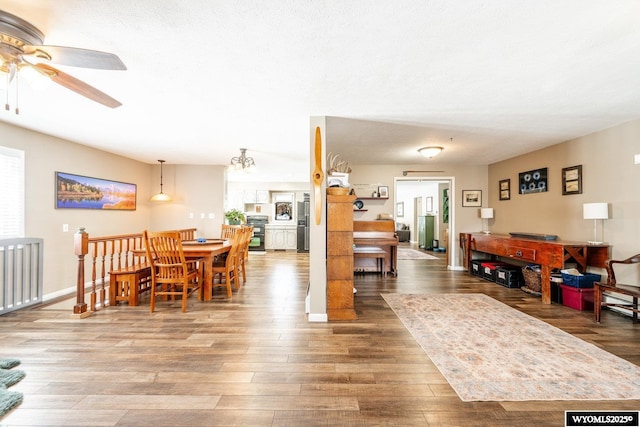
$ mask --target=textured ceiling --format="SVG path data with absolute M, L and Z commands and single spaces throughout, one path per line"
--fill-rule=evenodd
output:
M 328 133 L 332 150 L 354 164 L 474 163 L 488 164 L 640 117 L 640 2 L 633 0 L 485 0 L 353 1 L 335 0 L 221 1 L 213 0 L 2 0 L 0 8 L 32 23 L 46 34 L 45 44 L 80 47 L 116 53 L 128 67 L 128 71 L 102 71 L 60 66 L 61 70 L 83 80 L 121 101 L 123 106 L 113 110 L 87 100 L 57 85 L 39 93 L 27 85 L 20 87 L 20 115 L 0 110 L 0 120 L 150 163 L 225 164 L 244 147 L 255 160 L 261 173 L 255 179 L 284 181 L 308 180 L 309 116 L 330 116 Z M 426 145 L 443 145 L 446 150 L 435 160 L 419 160 L 416 150 Z

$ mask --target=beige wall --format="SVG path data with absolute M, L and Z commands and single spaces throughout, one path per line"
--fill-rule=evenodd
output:
M 172 202 L 154 204 L 150 202 L 144 202 L 152 205 L 149 228 L 157 230 L 188 228 L 197 228 L 197 237 L 219 237 L 221 225 L 224 221 L 224 182 L 225 167 L 220 165 L 180 165 L 164 164 L 163 169 L 163 184 L 164 192 L 172 196 Z M 152 178 L 152 194 L 159 192 L 159 178 L 160 174 L 159 165 L 153 167 Z
M 175 198 L 174 202 L 162 205 L 152 204 L 149 200 L 151 195 L 159 190 L 159 165 L 151 165 L 36 132 L 0 123 L 0 145 L 25 151 L 25 164 L 26 170 L 25 231 L 26 237 L 44 238 L 44 293 L 45 299 L 67 292 L 76 286 L 76 261 L 73 244 L 75 231 L 83 226 L 91 236 L 103 236 L 140 232 L 146 228 L 160 229 L 194 227 L 205 229 L 204 233 L 218 234 L 223 215 L 224 166 L 164 165 L 164 191 Z M 137 184 L 137 209 L 133 211 L 120 211 L 73 209 L 55 209 L 54 176 L 56 171 L 65 172 Z M 188 217 L 189 211 L 195 214 L 206 213 L 207 219 L 201 221 L 197 215 L 192 221 Z M 62 224 L 69 224 L 69 232 L 62 232 Z M 214 213 L 215 219 L 209 221 L 207 213 Z
M 640 119 L 605 130 L 498 163 L 489 166 L 489 206 L 494 208 L 495 218 L 490 222 L 493 233 L 506 233 L 516 231 L 555 234 L 565 240 L 589 241 L 593 239 L 594 220 L 583 220 L 582 204 L 592 202 L 609 202 L 609 219 L 604 221 L 604 240 L 612 245 L 613 258 L 625 258 L 640 252 L 638 241 L 640 234 L 640 165 L 634 165 L 634 155 L 640 153 Z M 518 194 L 518 173 L 548 166 L 549 178 L 549 192 L 524 195 Z M 583 177 L 582 194 L 562 196 L 562 168 L 582 164 Z M 511 201 L 498 201 L 498 181 L 507 178 L 511 179 Z

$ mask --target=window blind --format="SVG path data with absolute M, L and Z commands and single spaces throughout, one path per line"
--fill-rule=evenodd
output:
M 24 222 L 25 188 L 24 184 L 25 180 L 24 175 L 24 151 L 0 146 L 0 238 L 9 238 L 24 237 Z

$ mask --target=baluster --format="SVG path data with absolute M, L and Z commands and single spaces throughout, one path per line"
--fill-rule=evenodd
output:
M 84 228 L 79 228 L 74 237 L 74 244 L 75 254 L 78 260 L 77 275 L 76 304 L 73 310 L 74 314 L 83 316 L 87 311 L 87 305 L 84 300 L 84 260 L 85 256 L 88 252 L 88 234 L 86 233 Z

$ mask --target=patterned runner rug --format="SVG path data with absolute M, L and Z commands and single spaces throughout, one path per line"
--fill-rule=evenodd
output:
M 402 260 L 415 260 L 422 259 L 433 260 L 437 260 L 438 258 L 429 254 L 416 250 L 409 248 L 404 248 L 398 247 L 397 259 Z
M 617 400 L 640 399 L 640 367 L 607 352 L 546 323 L 512 308 L 483 294 L 406 295 L 401 294 L 382 294 L 383 297 L 463 401 L 587 400 Z

